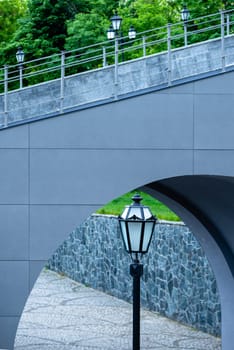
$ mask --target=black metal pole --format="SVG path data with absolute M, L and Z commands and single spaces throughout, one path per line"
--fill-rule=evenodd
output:
M 143 265 L 136 261 L 130 265 L 130 273 L 133 278 L 133 350 L 140 350 L 140 279 L 143 273 Z

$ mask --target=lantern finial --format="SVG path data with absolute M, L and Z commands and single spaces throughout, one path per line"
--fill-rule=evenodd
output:
M 141 194 L 136 193 L 132 198 L 132 199 L 134 203 L 134 204 L 138 204 L 139 205 L 142 199 L 143 198 L 139 195 Z

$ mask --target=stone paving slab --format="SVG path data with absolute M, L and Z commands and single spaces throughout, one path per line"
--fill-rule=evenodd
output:
M 132 348 L 132 306 L 123 301 L 103 293 L 84 286 L 68 278 L 47 270 L 43 270 L 28 300 L 18 328 L 14 350 L 21 350 L 100 350 L 128 350 Z M 221 344 L 220 339 L 177 323 L 152 312 L 141 310 L 141 349 L 169 350 L 173 349 L 184 350 L 221 350 Z

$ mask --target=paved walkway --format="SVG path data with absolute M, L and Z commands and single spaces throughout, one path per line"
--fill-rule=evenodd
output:
M 105 294 L 86 287 L 67 278 L 50 271 L 43 270 L 29 298 L 19 325 L 15 345 L 15 350 L 91 350 L 131 350 L 132 314 L 132 309 L 130 304 Z M 220 339 L 216 338 L 169 320 L 154 313 L 143 310 L 141 314 L 141 349 L 169 350 L 221 350 Z

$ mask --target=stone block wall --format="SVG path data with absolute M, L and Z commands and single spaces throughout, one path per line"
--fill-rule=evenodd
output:
M 160 222 L 156 227 L 149 251 L 142 259 L 144 266 L 144 273 L 141 286 L 141 300 L 142 306 L 178 321 L 214 335 L 220 335 L 221 329 L 221 311 L 218 291 L 215 278 L 201 247 L 193 235 L 185 225 L 181 223 Z M 125 252 L 119 229 L 117 218 L 113 216 L 93 215 L 80 225 L 57 250 L 48 262 L 48 268 L 63 273 L 75 280 L 123 299 L 131 302 L 132 292 L 132 281 L 129 272 L 130 256 Z

